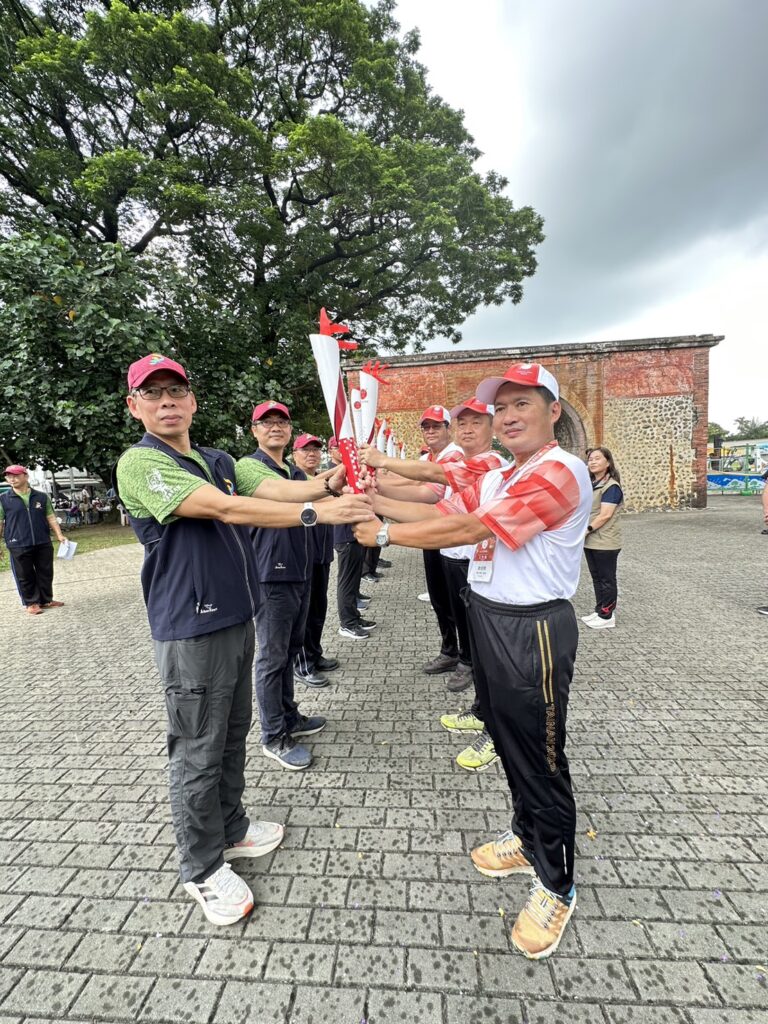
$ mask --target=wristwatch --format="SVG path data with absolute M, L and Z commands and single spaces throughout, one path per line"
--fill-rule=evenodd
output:
M 376 544 L 380 547 L 384 547 L 389 546 L 390 542 L 389 535 L 390 524 L 388 522 L 383 524 L 381 528 L 377 533 L 375 537 Z
M 316 525 L 318 518 L 317 513 L 311 502 L 306 502 L 300 514 L 300 520 L 303 526 L 308 527 L 313 527 Z

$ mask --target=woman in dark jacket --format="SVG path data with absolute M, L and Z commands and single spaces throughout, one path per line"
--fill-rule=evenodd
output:
M 621 533 L 618 513 L 623 503 L 623 493 L 611 451 L 603 446 L 589 450 L 587 463 L 593 486 L 593 503 L 585 543 L 585 555 L 595 591 L 596 604 L 594 613 L 582 617 L 582 621 L 592 629 L 615 628 L 615 611 L 617 600 L 617 561 L 621 546 Z

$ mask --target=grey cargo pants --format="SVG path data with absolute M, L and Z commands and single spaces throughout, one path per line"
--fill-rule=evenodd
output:
M 167 717 L 167 737 L 170 801 L 182 881 L 199 882 L 222 866 L 224 844 L 241 841 L 250 825 L 242 803 L 247 737 L 252 717 L 251 672 L 255 646 L 253 622 L 249 621 L 205 635 L 183 640 L 153 642 L 157 666 L 164 686 Z

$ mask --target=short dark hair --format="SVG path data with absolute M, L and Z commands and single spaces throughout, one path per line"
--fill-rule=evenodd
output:
M 537 386 L 533 389 L 539 394 L 540 394 L 547 404 L 551 405 L 558 400 L 548 388 L 544 386 Z

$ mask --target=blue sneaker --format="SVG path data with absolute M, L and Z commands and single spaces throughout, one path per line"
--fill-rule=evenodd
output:
M 300 715 L 295 727 L 290 732 L 290 736 L 294 738 L 302 736 L 307 736 L 316 734 L 322 731 L 327 725 L 327 721 L 325 717 L 319 715 L 313 716 L 308 716 Z
M 312 756 L 306 748 L 296 743 L 294 739 L 288 734 L 284 734 L 268 744 L 264 744 L 262 748 L 264 755 L 277 761 L 284 767 L 290 770 L 300 770 L 308 768 L 312 762 Z

